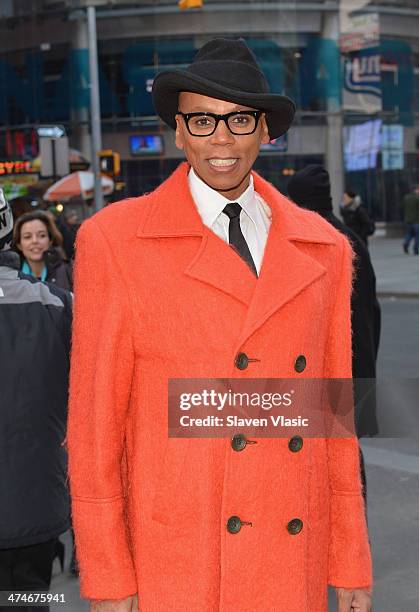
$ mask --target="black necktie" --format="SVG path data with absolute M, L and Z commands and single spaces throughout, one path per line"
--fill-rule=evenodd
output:
M 229 227 L 229 244 L 234 247 L 243 260 L 247 263 L 257 277 L 257 270 L 248 246 L 240 227 L 240 215 L 242 208 L 239 203 L 228 203 L 222 211 L 230 218 Z

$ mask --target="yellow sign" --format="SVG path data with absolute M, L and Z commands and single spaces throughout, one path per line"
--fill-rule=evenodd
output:
M 179 8 L 183 10 L 193 8 L 202 8 L 203 6 L 203 0 L 179 0 L 178 4 Z
M 119 176 L 120 172 L 120 154 L 110 149 L 105 150 L 98 151 L 100 171 L 104 174 L 108 176 Z

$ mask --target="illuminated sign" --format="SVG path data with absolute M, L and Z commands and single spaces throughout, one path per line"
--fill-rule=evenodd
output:
M 22 174 L 35 173 L 36 171 L 32 166 L 31 161 L 0 161 L 0 175 L 9 175 Z
M 381 131 L 382 121 L 377 119 L 358 124 L 344 127 L 344 148 L 345 170 L 350 171 L 363 170 L 376 168 L 377 160 L 377 156 L 380 149 L 381 139 Z
M 38 137 L 51 138 L 62 138 L 65 134 L 65 127 L 58 125 L 51 125 L 49 126 L 41 126 L 37 128 Z

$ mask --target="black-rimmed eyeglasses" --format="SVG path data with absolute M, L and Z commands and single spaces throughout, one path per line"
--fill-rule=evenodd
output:
M 258 110 L 247 110 L 243 111 L 236 111 L 222 115 L 206 112 L 183 113 L 178 110 L 178 114 L 182 116 L 184 120 L 189 133 L 194 136 L 203 137 L 212 135 L 217 128 L 218 124 L 221 120 L 225 122 L 231 133 L 235 135 L 249 135 L 255 132 L 260 118 L 263 112 Z

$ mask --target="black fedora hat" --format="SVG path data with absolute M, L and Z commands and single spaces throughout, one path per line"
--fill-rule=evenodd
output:
M 178 111 L 178 97 L 180 92 L 192 92 L 265 111 L 270 138 L 277 138 L 288 130 L 295 114 L 295 104 L 288 97 L 270 92 L 268 83 L 253 54 L 243 39 L 234 40 L 218 38 L 208 42 L 197 53 L 192 64 L 184 70 L 162 72 L 157 75 L 153 84 L 152 94 L 154 106 L 157 113 L 166 124 L 175 129 L 176 125 L 175 117 Z

